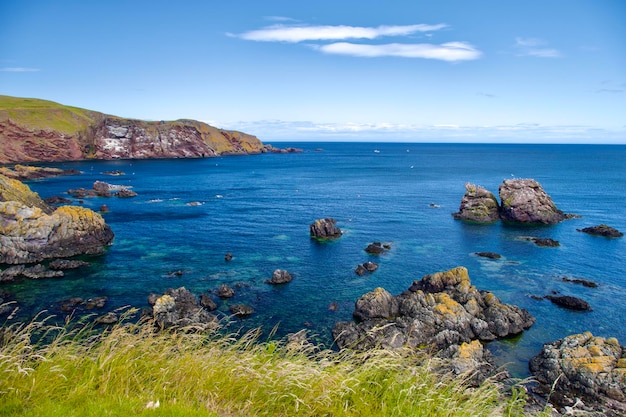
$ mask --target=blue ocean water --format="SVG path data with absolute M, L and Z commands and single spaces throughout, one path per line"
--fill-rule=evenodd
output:
M 30 187 L 44 197 L 64 194 L 68 189 L 91 186 L 95 180 L 134 187 L 139 196 L 128 199 L 85 198 L 82 204 L 95 210 L 106 203 L 111 211 L 103 215 L 115 234 L 115 242 L 103 256 L 92 258 L 90 267 L 67 272 L 65 278 L 18 282 L 1 286 L 16 298 L 25 317 L 43 309 L 60 314 L 60 301 L 72 297 L 108 296 L 107 310 L 127 305 L 146 307 L 148 294 L 182 286 L 197 294 L 210 292 L 224 282 L 236 288 L 236 298 L 224 301 L 214 297 L 225 316 L 231 303 L 248 303 L 256 313 L 234 324 L 243 328 L 262 327 L 267 333 L 277 324 L 279 336 L 305 328 L 320 342 L 332 344 L 331 328 L 336 321 L 350 320 L 357 297 L 379 286 L 397 295 L 423 275 L 460 266 L 467 267 L 474 286 L 493 292 L 505 302 L 525 307 L 538 319 L 534 326 L 517 338 L 488 344 L 500 364 L 506 364 L 515 375 L 525 376 L 528 359 L 538 353 L 542 344 L 570 334 L 589 330 L 600 336 L 614 336 L 626 344 L 626 238 L 610 239 L 582 234 L 575 229 L 605 223 L 625 232 L 626 174 L 626 147 L 582 145 L 381 144 L 365 143 L 297 143 L 305 152 L 200 159 L 95 161 L 50 164 L 55 167 L 81 170 L 84 174 L 29 182 Z M 548 227 L 516 227 L 504 224 L 476 225 L 454 220 L 450 213 L 457 211 L 467 182 L 484 186 L 496 195 L 502 180 L 513 177 L 537 179 L 562 211 L 583 216 Z M 309 239 L 309 224 L 321 217 L 333 217 L 345 234 L 336 241 L 321 243 Z M 543 296 L 554 291 L 588 300 L 593 312 L 571 312 L 530 296 Z M 265 283 L 275 269 L 286 269 L 295 276 L 291 283 L 276 287 Z M 363 249 L 373 241 L 389 242 L 393 249 L 381 256 L 368 255 Z M 540 248 L 519 236 L 548 237 L 560 241 L 559 248 Z M 353 269 L 369 259 L 380 264 L 379 270 L 359 278 Z M 600 284 L 596 289 L 562 281 L 563 277 L 588 279 Z M 498 261 L 475 256 L 477 251 L 491 251 L 503 255 Z M 126 176 L 110 177 L 102 171 L 123 170 Z M 228 251 L 235 257 L 228 263 L 223 258 Z M 181 277 L 167 274 L 182 269 Z

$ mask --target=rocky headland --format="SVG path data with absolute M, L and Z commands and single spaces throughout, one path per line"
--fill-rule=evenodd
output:
M 50 259 L 70 257 L 81 254 L 100 254 L 113 241 L 114 235 L 111 229 L 100 215 L 86 208 L 75 206 L 63 206 L 55 209 L 44 202 L 37 193 L 32 192 L 29 187 L 19 181 L 0 175 L 0 264 L 22 264 L 35 263 Z
M 265 152 L 298 152 L 295 148 L 282 150 L 264 144 L 256 137 L 242 132 L 220 129 L 195 120 L 157 121 L 146 121 L 123 118 L 81 108 L 66 106 L 50 101 L 4 96 L 0 96 L 0 164 L 27 162 L 46 162 L 93 159 L 197 158 L 225 155 L 253 154 Z
M 507 179 L 500 185 L 499 190 L 500 204 L 493 194 L 484 188 L 473 184 L 466 184 L 466 192 L 461 201 L 459 211 L 452 214 L 456 219 L 482 223 L 490 223 L 500 220 L 511 222 L 533 224 L 555 224 L 561 221 L 575 216 L 564 213 L 558 209 L 550 197 L 536 180 L 530 179 Z

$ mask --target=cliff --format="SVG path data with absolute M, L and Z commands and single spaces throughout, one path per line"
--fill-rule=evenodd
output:
M 47 162 L 67 160 L 130 158 L 135 159 L 160 158 L 196 158 L 223 155 L 262 153 L 272 149 L 254 136 L 239 132 L 220 129 L 195 120 L 160 121 L 153 122 L 122 118 L 94 111 L 62 105 L 51 101 L 4 96 L 0 95 L 0 163 L 34 162 L 38 161 Z

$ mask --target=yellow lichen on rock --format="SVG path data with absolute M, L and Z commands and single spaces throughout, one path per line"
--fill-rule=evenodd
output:
M 473 340 L 468 343 L 465 342 L 460 345 L 458 352 L 458 357 L 462 359 L 469 359 L 475 357 L 479 352 L 483 350 L 482 344 L 477 340 Z

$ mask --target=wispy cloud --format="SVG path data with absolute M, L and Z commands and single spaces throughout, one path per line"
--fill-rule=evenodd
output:
M 558 58 L 562 56 L 561 52 L 556 49 L 548 47 L 546 42 L 543 39 L 533 38 L 515 37 L 515 45 L 519 56 L 530 56 L 544 58 Z
M 435 59 L 453 62 L 453 61 L 472 60 L 477 59 L 483 54 L 470 44 L 463 42 L 450 42 L 437 45 L 428 43 L 414 44 L 402 44 L 398 43 L 375 45 L 359 44 L 343 42 L 339 42 L 326 45 L 314 46 L 314 48 L 324 53 L 329 54 L 347 55 L 361 57 L 383 57 L 388 56 L 397 57 L 414 58 Z
M 496 98 L 497 96 L 493 94 L 481 92 L 478 92 L 477 95 L 488 98 Z
M 405 36 L 420 32 L 427 32 L 440 30 L 448 26 L 444 24 L 429 25 L 427 24 L 416 24 L 414 25 L 405 25 L 368 27 L 348 26 L 344 25 L 330 26 L 288 25 L 275 25 L 256 30 L 245 32 L 241 34 L 227 34 L 230 36 L 238 37 L 246 40 L 272 42 L 281 42 L 296 43 L 306 41 L 321 41 L 355 39 L 374 39 L 385 36 Z
M 0 68 L 0 72 L 37 72 L 41 70 L 37 68 L 17 67 L 2 67 L 4 68 Z

